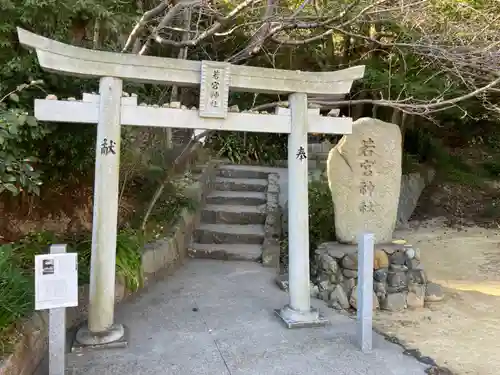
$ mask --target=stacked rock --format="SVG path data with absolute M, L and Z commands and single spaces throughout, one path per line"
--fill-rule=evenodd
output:
M 443 299 L 443 293 L 439 285 L 428 282 L 425 272 L 420 262 L 420 251 L 409 244 L 390 244 L 388 245 L 376 245 L 374 254 L 373 293 L 373 307 L 391 311 L 399 311 L 408 308 L 419 308 L 424 307 L 425 302 L 436 302 Z M 357 247 L 350 245 L 343 245 L 336 242 L 322 243 L 316 250 L 311 270 L 312 282 L 311 292 L 313 296 L 325 300 L 332 308 L 343 309 L 357 308 L 357 276 L 358 262 Z

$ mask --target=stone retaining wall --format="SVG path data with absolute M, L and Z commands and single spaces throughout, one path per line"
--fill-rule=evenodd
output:
M 443 293 L 439 285 L 429 282 L 420 260 L 420 253 L 418 249 L 408 245 L 390 245 L 376 245 L 374 255 L 373 308 L 391 311 L 399 311 L 409 308 L 422 308 L 427 303 L 440 301 L 443 297 Z M 312 279 L 311 290 L 312 296 L 326 301 L 329 306 L 341 310 L 357 309 L 357 295 L 358 259 L 356 246 L 340 244 L 336 242 L 328 242 L 320 245 L 315 252 L 311 272 Z
M 185 208 L 177 223 L 172 229 L 171 235 L 147 245 L 144 249 L 142 257 L 142 263 L 145 279 L 145 286 L 159 277 L 167 275 L 180 267 L 186 258 L 188 245 L 194 228 L 198 225 L 200 218 L 200 212 L 191 212 Z M 48 344 L 47 330 L 48 326 L 48 314 L 45 310 L 35 313 L 23 323 L 20 331 L 22 335 L 13 352 L 10 356 L 0 359 L 0 375 L 33 375 L 46 353 Z M 192 197 L 199 200 L 202 207 L 206 196 L 213 188 L 215 177 L 215 163 L 209 162 L 198 179 L 189 190 Z M 89 290 L 88 284 L 79 288 L 79 306 L 66 309 L 67 328 L 73 327 L 85 321 L 87 314 Z M 131 294 L 118 279 L 115 290 L 115 302 L 119 303 Z
M 268 176 L 267 197 L 266 210 L 267 214 L 264 226 L 265 232 L 265 236 L 262 249 L 262 262 L 264 266 L 278 268 L 279 266 L 280 251 L 281 223 L 281 210 L 279 204 L 280 185 L 279 180 L 279 174 L 273 173 L 269 173 Z

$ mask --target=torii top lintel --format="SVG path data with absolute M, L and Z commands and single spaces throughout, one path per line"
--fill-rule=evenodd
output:
M 183 60 L 99 51 L 76 47 L 49 39 L 18 27 L 17 31 L 20 43 L 26 47 L 35 49 L 41 66 L 45 70 L 73 76 L 88 77 L 102 77 L 109 76 L 137 82 L 185 86 L 200 85 L 201 61 Z M 342 70 L 331 72 L 307 72 L 245 66 L 231 65 L 230 70 L 230 90 L 237 91 L 272 93 L 284 93 L 300 92 L 310 94 L 344 95 L 350 91 L 353 81 L 363 77 L 365 66 L 357 66 Z

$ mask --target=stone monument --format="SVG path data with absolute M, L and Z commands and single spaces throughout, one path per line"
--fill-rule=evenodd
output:
M 362 232 L 369 232 L 374 233 L 376 244 L 391 242 L 397 216 L 401 182 L 402 168 L 402 141 L 399 126 L 376 119 L 370 118 L 360 118 L 352 124 L 352 134 L 344 135 L 337 145 L 329 152 L 327 163 L 328 182 L 332 194 L 335 216 L 335 227 L 336 237 L 339 242 L 347 244 L 355 244 L 357 236 Z
M 336 242 L 323 243 L 315 251 L 311 273 L 312 277 L 311 295 L 324 300 L 332 307 L 346 310 L 358 308 L 358 260 L 357 237 L 364 232 L 372 232 L 375 238 L 373 273 L 373 291 L 365 291 L 373 294 L 373 309 L 380 309 L 392 311 L 401 311 L 407 308 L 422 308 L 425 304 L 441 301 L 445 297 L 439 285 L 428 281 L 426 274 L 420 261 L 420 251 L 403 240 L 393 240 L 393 233 L 396 225 L 402 178 L 402 142 L 399 126 L 370 118 L 361 118 L 353 123 L 352 134 L 343 136 L 339 143 L 329 152 L 327 163 L 327 175 L 334 206 Z

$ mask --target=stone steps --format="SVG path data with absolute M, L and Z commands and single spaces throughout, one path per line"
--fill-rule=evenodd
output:
M 224 191 L 240 191 L 261 192 L 265 192 L 267 189 L 267 179 L 259 179 L 239 178 L 235 178 L 217 177 L 214 186 L 215 190 Z
M 195 238 L 197 243 L 206 244 L 254 244 L 261 245 L 264 238 L 264 225 L 256 224 L 249 225 L 227 224 L 212 224 L 202 223 L 195 232 Z
M 232 165 L 224 165 L 219 167 L 217 174 L 220 177 L 228 178 L 251 179 L 258 179 L 267 180 L 268 173 L 262 171 L 257 168 L 253 168 L 248 166 Z
M 222 260 L 245 261 L 258 261 L 262 254 L 262 246 L 253 244 L 204 244 L 196 243 L 191 246 L 190 253 L 191 255 L 197 258 L 201 258 Z
M 191 257 L 225 260 L 236 260 L 259 261 L 262 257 L 262 253 L 265 234 L 265 224 L 267 216 L 267 200 L 268 172 L 264 172 L 258 168 L 241 166 L 224 165 L 217 168 L 214 189 L 206 198 L 206 204 L 201 214 L 201 223 L 195 231 L 189 253 Z
M 267 198 L 265 192 L 239 191 L 213 191 L 207 196 L 206 201 L 207 204 L 226 204 L 230 205 L 253 206 L 262 205 L 266 204 Z
M 201 219 L 203 223 L 222 224 L 237 224 L 241 225 L 252 224 L 264 224 L 266 216 L 266 209 L 265 205 L 261 206 L 236 205 L 214 204 L 210 204 L 205 206 L 201 214 Z

